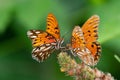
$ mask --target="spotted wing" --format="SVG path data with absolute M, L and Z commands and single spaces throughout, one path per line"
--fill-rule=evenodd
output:
M 73 30 L 72 34 L 72 38 L 71 42 L 73 43 L 71 43 L 73 50 L 71 51 L 75 54 L 78 54 L 79 51 L 85 47 L 85 41 L 83 35 L 83 33 L 80 27 L 79 26 L 75 26 L 75 28 Z
M 40 62 L 41 61 L 42 61 L 47 58 L 54 49 L 56 45 L 56 39 L 50 34 L 46 32 L 37 30 L 31 30 L 27 32 L 28 37 L 32 40 L 32 44 L 34 49 L 33 48 L 32 54 L 33 58 Z
M 99 20 L 99 16 L 95 15 L 93 16 L 87 20 L 83 26 L 82 25 L 82 29 L 84 36 L 86 42 L 96 42 L 96 41 L 98 38 L 98 30 Z
M 83 26 L 82 25 L 82 29 L 84 36 L 84 38 L 86 43 L 86 47 L 91 51 L 91 55 L 93 56 L 94 60 L 94 64 L 96 64 L 97 63 L 100 56 L 101 48 L 100 44 L 99 43 L 98 41 L 97 43 L 98 35 L 98 30 L 99 20 L 99 16 L 95 15 L 93 16 L 87 20 Z
M 83 33 L 80 27 L 79 26 L 75 26 L 74 30 L 73 28 L 72 37 L 72 48 L 85 47 L 85 41 L 83 35 Z
M 56 40 L 53 36 L 46 32 L 38 30 L 31 30 L 27 32 L 28 37 L 32 39 L 32 43 L 33 47 L 42 46 L 40 45 L 47 44 L 56 43 Z
M 41 62 L 48 58 L 53 51 L 54 51 L 55 47 L 53 45 L 49 44 L 44 44 L 44 45 L 37 47 L 33 48 L 32 53 L 32 58 L 39 62 Z
M 72 36 L 72 41 L 71 45 L 72 43 L 72 48 L 71 52 L 79 57 L 84 63 L 89 65 L 93 63 L 90 63 L 94 61 L 93 60 L 90 54 L 90 51 L 86 48 L 85 43 L 85 41 L 83 33 L 80 27 L 78 26 L 77 26 L 73 29 Z
M 57 39 L 59 40 L 60 38 L 60 31 L 58 25 L 58 23 L 54 15 L 50 13 L 49 15 L 48 13 L 47 22 L 47 27 L 46 32 L 47 32 L 52 35 Z
M 86 46 L 90 51 L 92 55 L 91 57 L 93 57 L 93 61 L 94 60 L 92 64 L 92 65 L 96 65 L 100 57 L 101 49 L 100 43 L 98 42 L 94 42 L 86 44 Z

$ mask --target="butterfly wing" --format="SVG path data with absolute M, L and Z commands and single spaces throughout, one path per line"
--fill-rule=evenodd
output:
M 32 54 L 33 58 L 40 62 L 41 61 L 42 61 L 48 57 L 50 55 L 51 51 L 53 51 L 56 45 L 56 39 L 50 34 L 46 32 L 37 30 L 31 30 L 27 32 L 28 37 L 32 40 L 32 44 L 34 49 L 33 48 Z
M 100 56 L 101 51 L 101 47 L 99 42 L 94 42 L 86 44 L 86 46 L 90 51 L 92 55 L 92 56 L 94 59 L 92 60 L 94 60 L 92 64 L 94 65 L 97 64 L 98 61 Z
M 41 62 L 49 57 L 52 52 L 54 51 L 54 46 L 45 44 L 44 45 L 33 48 L 32 53 L 32 58 L 39 62 Z
M 83 26 L 82 25 L 82 29 L 86 43 L 89 42 L 96 42 L 96 41 L 98 37 L 98 30 L 99 20 L 99 16 L 95 15 L 93 16 L 87 20 Z
M 85 42 L 82 30 L 81 29 L 79 26 L 75 26 L 75 28 L 74 28 L 72 33 L 71 44 L 72 48 L 71 51 L 74 56 L 76 56 L 76 54 L 79 56 L 83 56 L 78 52 L 82 52 L 80 51 L 85 48 Z
M 92 55 L 94 59 L 94 63 L 96 64 L 97 63 L 100 56 L 101 48 L 99 42 L 97 42 L 98 36 L 98 30 L 99 20 L 99 16 L 95 15 L 93 16 L 86 21 L 82 28 L 83 34 L 84 34 L 84 38 L 86 43 L 86 47 L 91 51 L 91 55 Z
M 81 29 L 79 26 L 75 26 L 74 30 L 73 28 L 72 37 L 72 42 L 71 40 L 72 44 L 72 48 L 81 48 L 85 47 L 85 42 L 82 30 Z
M 31 30 L 27 32 L 28 37 L 32 40 L 32 44 L 34 49 L 33 49 L 32 53 L 32 57 L 38 61 L 40 61 L 38 62 L 42 61 L 48 57 L 53 50 L 54 52 L 54 49 L 59 49 L 61 45 L 61 43 L 64 41 L 60 40 L 60 31 L 58 25 L 58 23 L 54 15 L 52 14 L 48 14 L 47 21 L 47 27 L 46 32 L 44 31 L 35 30 Z
M 80 27 L 78 26 L 77 26 L 73 29 L 72 35 L 72 39 L 71 43 L 72 41 L 71 45 L 72 43 L 72 48 L 71 52 L 75 55 L 76 55 L 86 64 L 91 65 L 93 62 L 93 58 L 91 57 L 89 49 L 87 49 L 85 43 L 86 45 L 83 33 Z
M 47 32 L 52 35 L 57 39 L 59 40 L 60 38 L 60 31 L 58 25 L 58 23 L 54 15 L 50 13 L 49 15 L 48 13 L 47 22 L 47 27 L 46 32 Z
M 38 30 L 31 30 L 27 32 L 28 37 L 32 40 L 32 43 L 33 47 L 37 47 L 42 45 L 45 44 L 53 44 L 54 43 L 55 45 L 56 41 L 56 40 L 53 36 L 46 32 Z

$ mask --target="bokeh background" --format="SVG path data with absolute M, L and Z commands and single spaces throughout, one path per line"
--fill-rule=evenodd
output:
M 65 41 L 65 44 L 70 42 L 71 34 L 72 30 L 76 24 L 77 25 L 83 26 L 81 25 L 91 16 L 95 14 L 99 15 L 100 17 L 99 34 L 99 42 L 101 43 L 102 49 L 101 57 L 99 62 L 97 66 L 97 68 L 105 72 L 105 73 L 110 72 L 115 78 L 119 80 L 120 78 L 120 60 L 117 58 L 120 58 L 120 5 L 120 0 L 54 0 L 56 1 L 50 0 L 0 0 L 0 80 L 72 80 L 74 79 L 61 72 L 60 71 L 60 67 L 58 63 L 57 56 L 58 52 L 60 51 L 55 51 L 49 58 L 42 63 L 39 63 L 32 59 L 31 56 L 32 47 L 30 39 L 27 38 L 26 32 L 31 29 L 45 30 L 46 26 L 46 18 L 48 14 L 49 13 L 53 13 L 56 17 L 58 21 L 60 27 L 61 33 L 61 37 L 64 37 Z

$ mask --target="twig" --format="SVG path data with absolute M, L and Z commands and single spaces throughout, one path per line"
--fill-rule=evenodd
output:
M 75 78 L 75 80 L 114 80 L 114 79 L 111 75 L 110 73 L 106 73 L 105 75 L 105 73 L 101 71 L 96 68 L 91 68 L 90 66 L 86 65 L 83 63 L 79 63 L 79 64 L 73 59 L 65 52 L 61 52 L 58 56 L 58 60 L 61 67 L 61 69 L 60 67 L 61 72 L 65 72 L 66 74 Z

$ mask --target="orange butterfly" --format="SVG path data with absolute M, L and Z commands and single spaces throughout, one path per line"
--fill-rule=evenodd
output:
M 63 44 L 63 39 L 60 39 L 60 31 L 58 25 L 58 23 L 54 15 L 52 14 L 48 14 L 47 21 L 47 26 L 46 31 L 38 30 L 31 30 L 27 32 L 28 37 L 32 40 L 33 49 L 32 51 L 32 55 L 33 59 L 38 60 L 36 61 L 40 62 L 48 58 L 48 57 L 52 52 L 53 51 L 56 49 L 60 49 L 61 47 L 62 42 Z
M 72 47 L 71 51 L 73 54 L 78 56 L 85 64 L 93 66 L 96 64 L 97 64 L 97 63 L 99 59 L 101 50 L 101 46 L 100 45 L 98 41 L 97 43 L 98 35 L 98 30 L 99 20 L 99 16 L 95 15 L 93 16 L 87 20 L 83 26 L 82 25 L 82 30 L 79 26 L 75 26 L 74 30 L 73 28 L 71 43 L 71 47 Z

